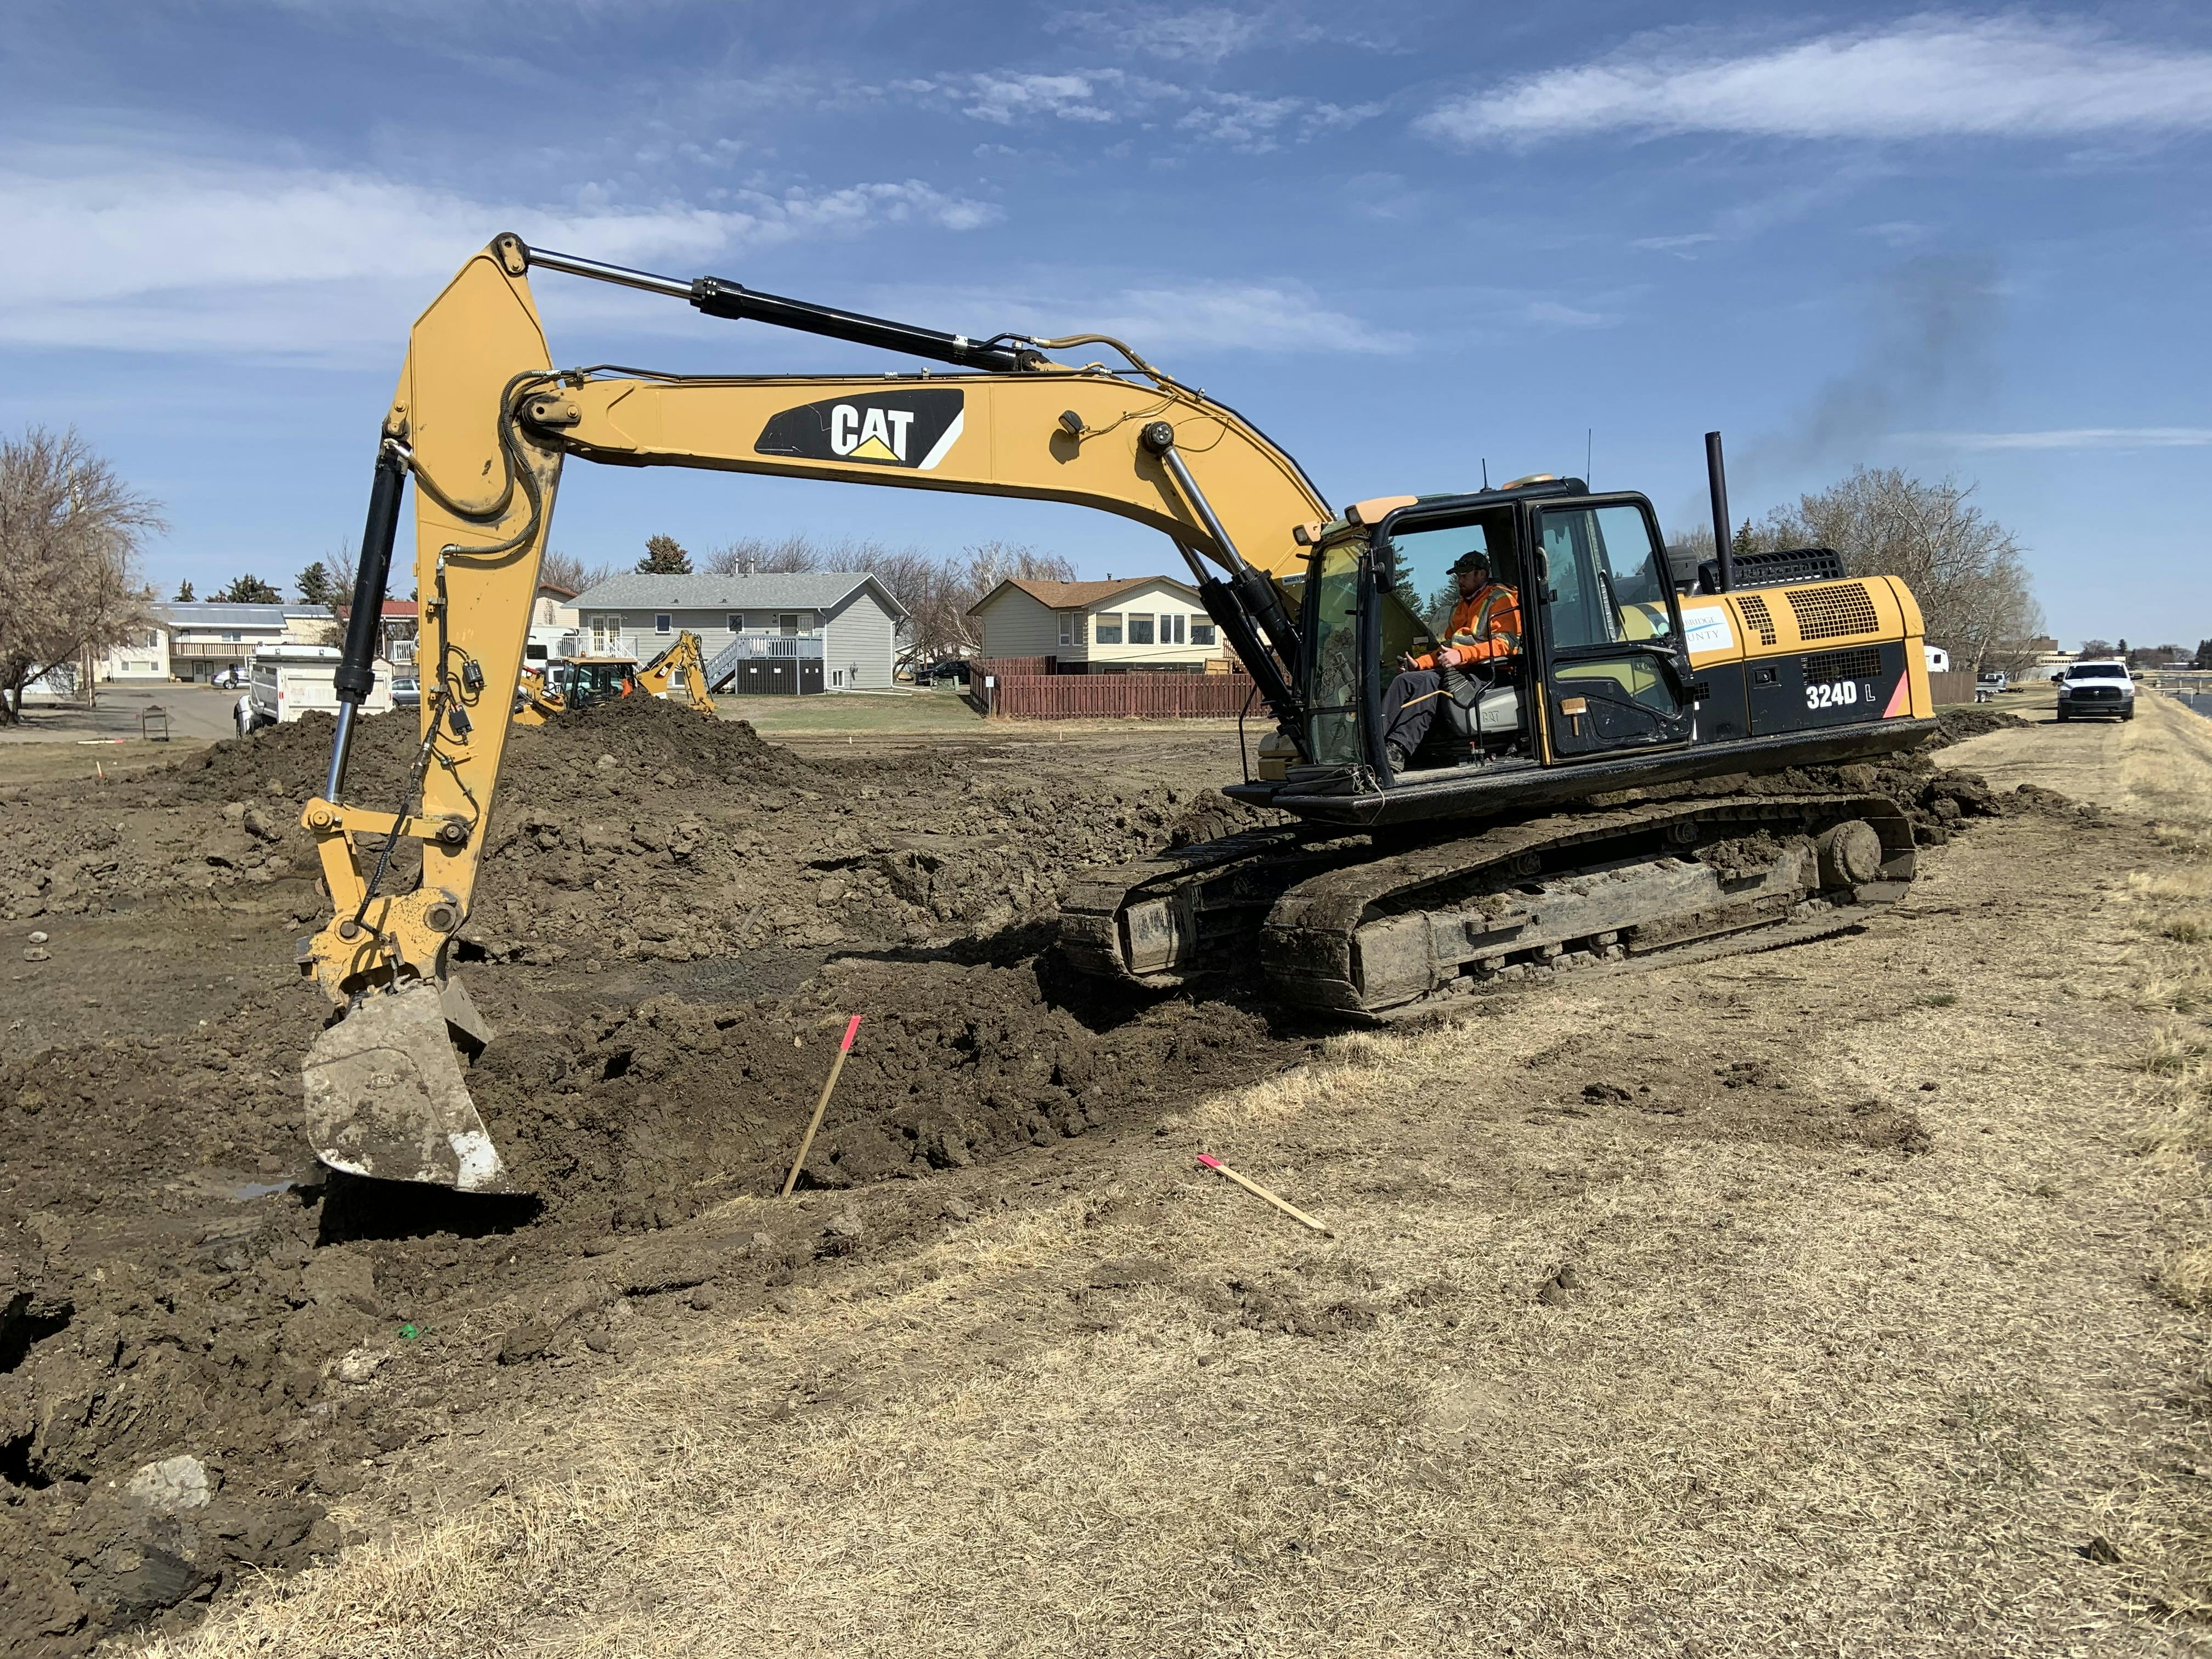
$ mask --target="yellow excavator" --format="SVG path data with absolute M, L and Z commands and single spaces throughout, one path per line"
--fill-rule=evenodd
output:
M 1079 503 L 1149 526 L 1171 541 L 1273 725 L 1235 795 L 1288 820 L 1081 878 L 1062 909 L 1061 950 L 1086 973 L 1155 987 L 1256 960 L 1274 997 L 1339 1018 L 1389 1018 L 1504 975 L 1686 946 L 1808 938 L 1845 927 L 1911 878 L 1914 840 L 1901 810 L 1849 766 L 1836 786 L 1736 794 L 1682 787 L 1724 775 L 1861 760 L 1917 743 L 1933 725 L 1916 601 L 1893 577 L 1848 578 L 1832 552 L 1733 557 L 1717 434 L 1706 441 L 1718 556 L 1682 591 L 1647 498 L 1547 475 L 1447 494 L 1376 495 L 1332 507 L 1298 464 L 1241 416 L 1108 337 L 951 334 L 762 293 L 723 278 L 673 279 L 531 247 L 509 234 L 471 258 L 419 319 L 379 441 L 325 789 L 304 809 L 335 913 L 297 955 L 337 1010 L 304 1064 L 308 1138 L 333 1169 L 482 1192 L 519 1187 L 471 1100 L 461 1063 L 488 1036 L 447 958 L 474 896 L 543 550 L 565 462 L 676 466 Z M 688 375 L 552 364 L 528 278 L 538 270 L 684 301 L 700 312 L 877 347 L 942 367 L 879 375 Z M 373 684 L 374 633 L 410 477 L 422 617 L 421 737 L 403 800 L 356 801 L 345 787 L 356 714 Z M 1393 752 L 1386 710 L 1400 667 L 1445 641 L 1455 571 L 1473 551 L 1518 593 L 1523 630 L 1510 657 L 1443 678 L 1440 715 L 1412 755 Z M 392 848 L 420 843 L 420 878 L 395 891 Z
M 534 726 L 570 707 L 584 708 L 609 699 L 641 693 L 682 702 L 696 713 L 717 718 L 718 709 L 707 689 L 707 665 L 702 643 L 696 632 L 680 629 L 673 643 L 641 668 L 633 656 L 592 656 L 563 659 L 544 669 L 532 665 L 522 669 L 512 714 L 514 723 Z

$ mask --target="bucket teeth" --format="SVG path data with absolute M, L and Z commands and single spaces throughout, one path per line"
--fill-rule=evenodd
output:
M 457 1038 L 479 1047 L 488 1034 L 457 982 L 423 982 L 367 997 L 344 1019 L 320 1033 L 302 1066 L 307 1130 L 316 1156 L 329 1167 L 356 1175 L 441 1185 L 467 1192 L 495 1193 L 515 1190 L 463 1079 L 454 1046 Z

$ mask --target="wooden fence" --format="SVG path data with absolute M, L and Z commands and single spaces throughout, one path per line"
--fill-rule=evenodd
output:
M 1050 656 L 1035 657 L 970 659 L 970 676 L 1020 677 L 1052 675 L 1057 672 L 1057 659 Z
M 1957 671 L 1943 672 L 1930 672 L 1928 677 L 1932 702 L 1938 707 L 1972 703 L 1976 698 L 1976 675 L 1971 672 Z
M 1130 673 L 1109 675 L 994 674 L 988 687 L 980 673 L 971 681 L 970 693 L 986 714 L 1010 719 L 1232 718 L 1244 711 L 1254 693 L 1253 680 L 1243 674 Z

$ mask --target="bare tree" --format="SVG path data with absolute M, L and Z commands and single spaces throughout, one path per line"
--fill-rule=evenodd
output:
M 2017 672 L 2033 659 L 2028 643 L 2043 632 L 2043 619 L 2015 538 L 1971 502 L 1973 488 L 1949 477 L 1933 483 L 1894 469 L 1861 469 L 1824 493 L 1802 496 L 1796 507 L 1778 509 L 1768 516 L 1765 535 L 1767 545 L 1831 547 L 1840 553 L 1852 574 L 1893 574 L 1903 578 L 1921 605 L 1926 639 L 1949 650 L 1954 665 L 1976 672 L 1990 667 Z
M 604 562 L 587 565 L 580 556 L 557 550 L 549 550 L 542 556 L 538 575 L 539 581 L 564 588 L 574 593 L 580 593 L 613 574 L 612 566 Z
M 1024 580 L 1065 581 L 1074 580 L 1074 566 L 1062 556 L 1044 553 L 1025 544 L 1011 544 L 994 539 L 965 549 L 944 601 L 949 613 L 944 617 L 944 628 L 963 651 L 981 651 L 981 630 L 969 613 L 970 608 L 1006 580 Z
M 165 528 L 157 502 L 131 489 L 73 430 L 60 436 L 33 426 L 20 439 L 0 439 L 0 724 L 19 724 L 25 686 L 49 672 L 121 641 L 149 621 L 138 571 L 139 548 L 146 535 Z

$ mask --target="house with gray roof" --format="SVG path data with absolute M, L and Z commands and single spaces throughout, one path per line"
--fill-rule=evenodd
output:
M 738 695 L 793 695 L 889 689 L 893 685 L 896 634 L 908 612 L 877 578 L 864 573 L 782 573 L 672 575 L 626 573 L 598 582 L 571 600 L 579 624 L 566 655 L 613 654 L 649 662 L 687 629 L 699 635 L 708 662 L 710 690 Z

